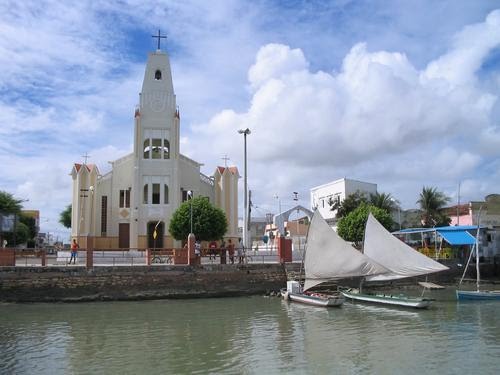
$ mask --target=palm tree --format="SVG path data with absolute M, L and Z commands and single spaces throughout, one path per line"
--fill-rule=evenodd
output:
M 370 194 L 370 204 L 374 206 L 384 210 L 390 213 L 398 208 L 398 202 L 394 199 L 390 193 L 379 193 L 378 192 Z
M 450 200 L 444 193 L 437 191 L 437 188 L 427 187 L 424 186 L 416 203 L 419 204 L 422 212 L 422 220 L 424 227 L 432 227 L 442 225 L 449 225 L 450 218 L 443 214 L 442 211 Z

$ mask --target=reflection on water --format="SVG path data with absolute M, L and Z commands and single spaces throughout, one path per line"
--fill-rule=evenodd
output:
M 327 309 L 286 302 L 276 298 L 255 297 L 241 298 L 71 304 L 0 304 L 0 356 L 0 373 L 27 373 L 74 374 L 93 373 L 119 374 L 138 373 L 158 374 L 169 373 L 237 373 L 256 374 L 267 373 L 455 373 L 459 372 L 496 373 L 499 364 L 500 344 L 499 318 L 497 312 L 499 304 L 494 302 L 458 304 L 450 296 L 453 290 L 441 292 L 444 301 L 435 303 L 430 310 L 408 310 L 349 303 L 340 308 Z

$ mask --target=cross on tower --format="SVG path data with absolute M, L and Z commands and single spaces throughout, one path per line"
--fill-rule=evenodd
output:
M 88 155 L 87 151 L 84 156 L 83 154 L 82 156 L 85 160 L 84 159 L 84 164 L 87 164 L 87 159 L 90 158 L 90 155 Z
M 227 161 L 231 159 L 226 156 L 228 155 L 223 155 L 225 156 L 220 159 L 224 160 L 224 164 L 226 168 L 227 166 Z
M 162 36 L 160 33 L 160 28 L 158 31 L 158 35 L 152 35 L 152 38 L 157 38 L 158 40 L 158 45 L 157 49 L 160 50 L 160 41 L 162 38 L 166 39 L 167 37 L 166 35 Z

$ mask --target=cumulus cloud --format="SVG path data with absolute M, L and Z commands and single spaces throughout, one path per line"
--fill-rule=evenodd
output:
M 318 181 L 308 171 L 318 172 L 318 166 L 330 172 L 323 177 L 323 182 L 345 176 L 334 172 L 348 171 L 348 177 L 372 164 L 374 160 L 384 160 L 386 164 L 379 169 L 379 176 L 389 177 L 384 168 L 391 169 L 391 180 L 407 176 L 407 171 L 428 181 L 459 179 L 464 176 L 475 175 L 485 161 L 481 151 L 484 146 L 498 151 L 498 125 L 492 115 L 493 106 L 498 102 L 497 92 L 487 92 L 478 82 L 477 71 L 489 53 L 500 45 L 500 11 L 493 11 L 484 22 L 466 27 L 457 34 L 452 46 L 445 54 L 432 61 L 422 70 L 417 69 L 403 52 L 371 51 L 365 43 L 355 44 L 344 58 L 339 72 L 310 71 L 309 63 L 301 50 L 280 44 L 269 44 L 262 47 L 248 73 L 249 84 L 254 91 L 246 111 L 225 110 L 214 116 L 208 123 L 195 126 L 204 135 L 213 134 L 215 141 L 209 150 L 193 142 L 194 157 L 217 159 L 222 149 L 241 156 L 241 146 L 235 141 L 237 128 L 249 128 L 253 131 L 248 139 L 251 149 L 249 157 L 252 162 L 257 190 L 261 189 L 261 176 L 272 170 L 275 177 L 279 172 L 296 174 L 303 182 Z M 391 167 L 390 163 L 404 165 L 403 169 Z M 415 194 L 415 188 L 411 186 L 409 193 Z M 288 166 L 287 172 L 283 172 L 283 166 Z

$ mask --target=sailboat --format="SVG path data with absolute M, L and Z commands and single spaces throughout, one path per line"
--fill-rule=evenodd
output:
M 366 277 L 366 282 L 375 281 L 386 281 L 418 276 L 442 271 L 449 268 L 418 252 L 390 233 L 376 220 L 374 216 L 370 213 L 366 225 L 363 249 L 366 256 L 386 268 L 387 272 L 376 275 Z M 353 300 L 399 306 L 417 308 L 427 308 L 431 303 L 431 299 L 420 297 L 410 297 L 405 295 L 365 294 L 361 292 L 361 286 L 359 291 L 349 290 L 343 292 L 345 297 Z
M 340 292 L 332 295 L 310 292 L 310 289 L 322 283 L 341 279 L 379 274 L 388 271 L 383 267 L 372 261 L 341 238 L 337 234 L 324 220 L 318 210 L 316 210 L 310 224 L 307 237 L 307 243 L 303 261 L 305 277 L 304 287 L 302 289 L 298 281 L 288 281 L 287 289 L 282 291 L 283 297 L 290 300 L 319 306 L 341 306 L 346 299 Z
M 479 257 L 479 244 L 480 222 L 480 216 L 482 205 L 479 210 L 478 215 L 477 222 L 478 220 L 475 242 L 472 249 L 461 279 L 459 283 L 459 289 L 464 278 L 470 262 L 472 255 L 475 254 L 476 266 L 476 291 L 470 291 L 457 289 L 456 292 L 457 300 L 500 300 L 500 291 L 498 290 L 488 291 L 490 290 L 480 290 L 480 280 Z

